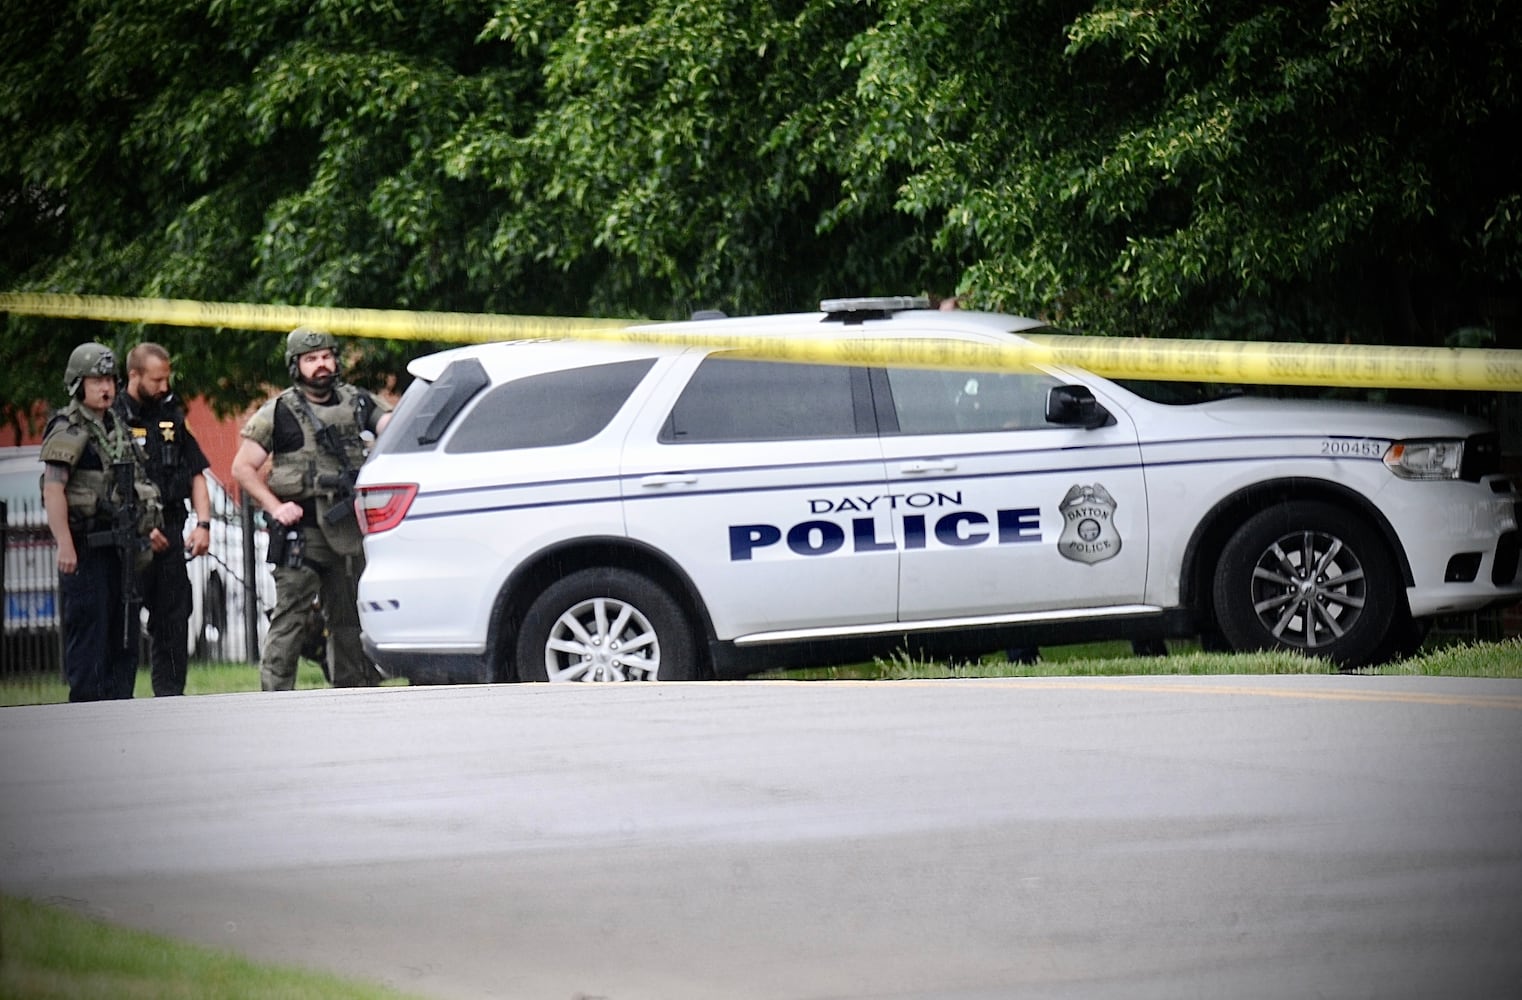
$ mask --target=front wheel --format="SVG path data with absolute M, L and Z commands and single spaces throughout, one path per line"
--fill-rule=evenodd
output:
M 1221 632 L 1236 649 L 1287 649 L 1325 658 L 1345 668 L 1369 663 L 1385 640 L 1394 619 L 1400 589 L 1395 562 L 1378 533 L 1340 507 L 1310 500 L 1279 504 L 1250 517 L 1226 544 L 1216 569 L 1213 592 Z
M 680 605 L 666 590 L 642 575 L 617 568 L 594 568 L 575 572 L 551 585 L 532 603 L 519 626 L 515 650 L 518 679 L 525 681 L 569 681 L 596 682 L 695 680 L 700 674 L 692 630 Z

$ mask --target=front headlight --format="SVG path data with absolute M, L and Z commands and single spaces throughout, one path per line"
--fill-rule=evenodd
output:
M 1392 473 L 1402 478 L 1416 480 L 1450 480 L 1459 479 L 1464 449 L 1464 441 L 1454 439 L 1436 440 L 1417 440 L 1398 442 L 1391 445 L 1384 454 L 1383 461 Z

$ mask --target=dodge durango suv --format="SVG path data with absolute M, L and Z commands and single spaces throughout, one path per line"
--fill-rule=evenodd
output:
M 1184 386 L 1114 380 L 1056 365 L 1018 372 L 876 366 L 864 351 L 857 366 L 736 359 L 720 345 L 509 341 L 450 349 L 412 362 L 413 380 L 359 476 L 358 500 L 368 562 L 358 588 L 366 648 L 387 674 L 426 682 L 679 680 L 743 675 L 772 667 L 847 662 L 889 653 L 961 658 L 1016 644 L 1201 636 L 1223 649 L 1292 649 L 1351 667 L 1413 651 L 1430 617 L 1511 604 L 1521 599 L 1516 483 L 1500 473 L 1497 435 L 1480 420 L 1433 410 L 1188 392 Z M 931 310 L 916 300 L 837 300 L 814 313 L 659 324 L 660 333 L 796 340 L 887 338 L 1008 344 L 1047 330 L 1034 320 L 984 312 Z

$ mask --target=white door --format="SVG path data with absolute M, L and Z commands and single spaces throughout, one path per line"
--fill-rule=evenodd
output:
M 899 618 L 901 622 L 1139 604 L 1145 592 L 1147 560 L 1147 502 L 1136 434 L 1126 414 L 1111 406 L 1114 422 L 1095 430 L 1046 424 L 1046 395 L 1060 380 L 1047 374 L 890 369 L 886 372 L 899 429 L 882 436 L 887 479 L 901 511 L 896 530 L 902 535 Z

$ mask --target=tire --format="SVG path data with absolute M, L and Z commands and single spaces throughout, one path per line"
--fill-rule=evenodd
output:
M 1210 629 L 1201 632 L 1199 636 L 1199 645 L 1202 652 L 1224 652 L 1228 653 L 1234 651 L 1230 643 L 1219 632 Z
M 1286 649 L 1327 659 L 1341 667 L 1358 667 L 1371 661 L 1388 636 L 1401 595 L 1395 562 L 1379 534 L 1346 510 L 1320 501 L 1293 501 L 1270 508 L 1250 517 L 1225 545 L 1214 576 L 1213 597 L 1221 633 L 1236 650 Z
M 637 573 L 615 568 L 595 568 L 577 571 L 551 585 L 531 604 L 518 629 L 515 653 L 519 681 L 572 681 L 595 682 L 696 680 L 701 676 L 692 629 L 679 604 L 665 589 Z
M 1398 661 L 1411 658 L 1419 654 L 1429 630 L 1429 623 L 1412 619 L 1405 609 L 1401 609 L 1396 615 L 1386 636 L 1372 656 L 1372 662 L 1379 663 Z

